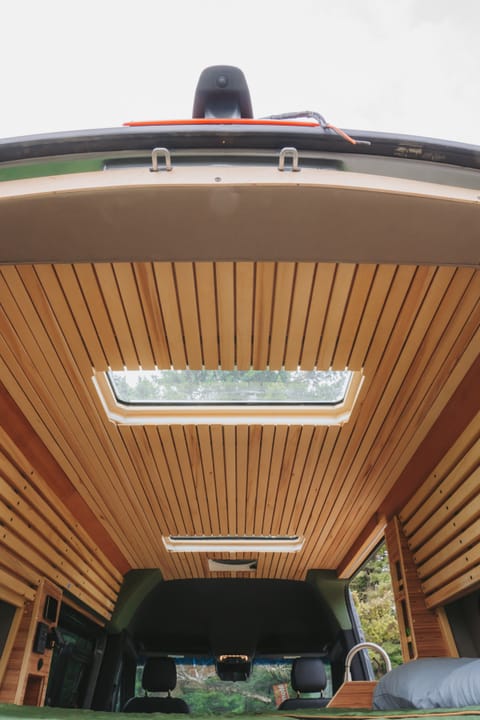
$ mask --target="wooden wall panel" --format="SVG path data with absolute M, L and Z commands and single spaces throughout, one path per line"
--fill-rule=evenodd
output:
M 42 577 L 46 577 L 57 586 L 66 589 L 104 618 L 110 618 L 121 582 L 121 576 L 88 536 L 78 528 L 78 524 L 64 505 L 48 491 L 46 483 L 38 475 L 34 481 L 28 480 L 29 464 L 18 465 L 19 455 L 14 461 L 8 451 L 12 443 L 0 427 L 0 516 L 2 527 L 0 538 L 0 572 L 10 587 L 31 601 Z
M 428 607 L 436 607 L 480 587 L 480 412 L 469 425 L 400 514 L 405 534 L 416 564 Z

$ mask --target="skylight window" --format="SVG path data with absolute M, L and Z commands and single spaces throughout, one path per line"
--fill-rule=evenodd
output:
M 342 371 L 200 370 L 168 370 L 95 373 L 93 379 L 109 419 L 115 423 L 130 424 L 340 424 L 347 421 L 362 382 L 361 372 Z
M 352 373 L 347 371 L 290 371 L 250 370 L 246 371 L 202 370 L 159 370 L 155 371 L 139 371 L 109 372 L 108 375 L 117 401 L 129 405 L 177 405 L 278 405 L 289 404 L 336 405 L 344 401 L 348 386 Z

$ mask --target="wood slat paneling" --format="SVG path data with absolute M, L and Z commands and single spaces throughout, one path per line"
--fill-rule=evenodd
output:
M 311 370 L 314 366 L 315 368 L 320 345 L 320 341 L 323 335 L 325 321 L 329 304 L 330 296 L 333 290 L 336 273 L 336 267 L 333 263 L 324 265 L 318 265 L 316 269 L 305 333 L 302 350 L 301 361 L 300 365 L 303 370 Z
M 441 273 L 445 276 L 440 281 L 432 283 L 412 330 L 416 343 L 422 340 L 422 347 L 431 345 L 431 353 L 413 354 L 414 343 L 408 354 L 402 350 L 398 362 L 409 362 L 402 387 L 394 386 L 395 396 L 390 396 L 391 405 L 390 414 L 397 431 L 394 437 L 386 436 L 384 427 L 376 436 L 376 455 L 370 456 L 367 470 L 374 463 L 380 477 L 389 478 L 396 470 L 398 464 L 409 459 L 437 418 L 441 408 L 432 401 L 441 386 L 445 401 L 451 398 L 455 384 L 450 385 L 451 374 L 458 361 L 458 356 L 464 353 L 468 357 L 466 350 L 471 342 L 470 329 L 466 326 L 462 328 L 462 333 L 457 336 L 458 328 L 453 332 L 453 349 L 450 342 L 446 343 L 441 351 L 438 347 L 439 338 L 436 331 L 432 332 L 431 316 L 435 317 L 438 294 L 446 287 L 445 296 L 449 298 L 449 307 L 456 311 L 460 297 L 457 289 L 450 281 L 447 273 Z M 365 492 L 356 510 L 361 513 L 367 513 L 369 507 L 378 506 L 378 493 L 373 499 L 370 492 Z M 477 288 L 469 286 L 470 301 L 463 302 L 464 312 L 468 314 L 474 302 L 478 306 Z M 445 318 L 445 304 L 439 303 L 437 311 L 439 317 Z M 390 383 L 382 398 L 382 402 L 389 401 Z M 467 272 L 463 278 L 463 288 L 469 285 L 469 277 Z M 418 410 L 423 406 L 426 410 L 423 417 Z M 429 398 L 424 397 L 433 388 L 434 392 Z M 471 328 L 480 321 L 480 313 Z M 361 480 L 364 471 L 355 474 Z M 385 465 L 385 459 L 389 452 L 391 457 Z M 447 331 L 453 327 L 454 323 L 447 324 Z M 385 488 L 381 487 L 377 489 L 383 494 Z M 372 491 L 376 492 L 376 487 L 372 486 Z M 456 348 L 457 342 L 461 350 Z M 440 280 L 438 273 L 436 279 Z M 417 431 L 413 433 L 415 426 Z
M 39 435 L 45 439 L 45 432 L 50 433 L 50 441 L 45 443 L 69 476 L 78 474 L 82 479 L 81 492 L 87 487 L 92 494 L 93 506 L 100 509 L 104 517 L 111 517 L 112 535 L 116 535 L 115 521 L 110 506 L 117 503 L 118 488 L 112 476 L 103 482 L 112 482 L 112 495 L 105 497 L 90 480 L 102 474 L 111 462 L 118 467 L 116 458 L 106 453 L 104 439 L 108 431 L 103 419 L 95 427 L 95 421 L 99 419 L 99 412 L 93 412 L 93 399 L 89 398 L 89 393 L 81 392 L 77 403 L 71 400 L 78 397 L 78 381 L 94 395 L 91 379 L 80 377 L 76 361 L 65 339 L 71 340 L 70 336 L 62 333 L 59 323 L 66 315 L 62 303 L 60 316 L 52 317 L 47 305 L 42 297 L 42 288 L 32 275 L 31 268 L 22 268 L 21 274 L 29 280 L 29 293 L 14 268 L 4 269 L 11 285 L 5 286 L 3 294 L 4 308 L 8 310 L 15 326 L 4 316 L 4 342 L 1 353 L 5 377 L 10 374 L 9 392 L 22 409 Z M 35 407 L 39 402 L 43 409 L 42 415 L 25 410 L 26 404 Z M 58 425 L 64 424 L 63 442 L 58 441 Z M 53 350 L 47 358 L 42 348 L 49 344 Z M 23 342 L 19 346 L 18 335 L 22 335 Z M 99 411 L 103 413 L 95 397 Z M 34 302 L 28 293 L 33 294 Z
M 153 354 L 153 359 L 156 366 L 162 369 L 169 368 L 171 364 L 167 339 L 160 301 L 159 300 L 154 269 L 152 265 L 145 263 L 134 263 L 134 270 L 139 296 L 139 301 L 145 316 L 145 321 L 149 339 Z M 99 369 L 94 363 L 94 368 Z
M 19 467 L 12 461 L 5 449 L 9 444 L 4 430 L 0 428 L 0 518 L 3 528 L 0 538 L 0 575 L 11 589 L 31 600 L 43 577 L 47 577 L 58 586 L 68 590 L 103 617 L 110 618 L 119 589 L 121 578 L 98 548 L 94 548 L 93 543 L 78 531 L 69 511 L 53 493 L 40 494 L 33 483 L 27 481 L 29 466 L 26 460 Z M 42 488 L 45 492 L 46 484 L 37 478 Z
M 354 265 L 337 265 L 336 272 L 320 344 L 317 358 L 315 363 L 317 368 L 321 370 L 327 369 L 333 366 L 334 356 L 345 315 L 345 312 L 351 291 L 356 268 Z M 332 368 L 343 370 L 345 366 Z
M 337 568 L 362 531 L 374 508 L 381 505 L 478 354 L 480 314 L 480 273 L 472 269 L 304 263 L 200 262 L 1 267 L 0 272 L 0 371 L 8 392 L 78 492 L 134 568 L 159 566 L 167 579 L 207 574 L 205 556 L 168 555 L 161 540 L 164 534 L 301 534 L 306 538 L 303 552 L 290 556 L 261 555 L 257 576 L 303 578 L 308 567 Z M 257 426 L 116 426 L 107 421 L 91 380 L 92 370 L 119 369 L 129 367 L 281 368 L 364 369 L 364 385 L 350 421 L 341 427 Z M 470 507 L 477 476 L 473 474 L 457 504 L 465 540 L 477 519 Z M 426 528 L 424 562 L 433 563 L 429 523 L 442 504 L 432 499 L 432 516 L 414 519 L 414 509 L 405 521 Z M 445 563 L 458 567 L 448 529 L 442 552 L 428 572 L 444 571 Z M 93 564 L 91 585 L 97 594 L 105 590 L 100 569 Z M 90 564 L 81 537 L 74 548 L 79 563 Z
M 235 365 L 235 311 L 234 307 L 235 303 L 234 267 L 233 263 L 222 262 L 215 265 L 216 301 L 219 337 L 220 357 L 220 364 L 223 370 L 232 370 Z
M 114 267 L 114 275 L 119 291 L 119 296 L 115 305 L 121 304 L 124 309 L 125 318 L 139 365 L 145 370 L 152 370 L 155 366 L 155 362 L 148 327 L 146 323 L 141 300 L 139 293 L 133 265 L 118 263 Z M 128 335 L 125 327 L 124 332 L 118 333 L 119 338 Z M 108 295 L 111 296 L 111 290 Z
M 236 365 L 239 370 L 248 370 L 252 365 L 252 357 L 253 345 L 252 341 L 253 329 L 253 310 L 254 294 L 255 268 L 254 263 L 240 262 L 235 264 L 235 295 L 236 299 L 235 306 L 236 346 Z
M 425 487 L 420 488 L 400 514 L 405 534 L 416 565 L 428 606 L 433 607 L 451 600 L 477 586 L 480 582 L 480 494 L 480 427 L 477 415 L 426 480 Z
M 339 333 L 335 352 L 332 363 L 333 369 L 342 370 L 349 367 L 358 371 L 361 367 L 352 367 L 349 362 L 352 355 L 353 348 L 365 309 L 365 307 L 371 288 L 377 266 L 367 265 L 356 269 L 355 275 L 344 317 Z
M 94 332 L 96 332 L 101 343 L 106 361 L 106 366 L 114 370 L 121 370 L 123 366 L 123 361 L 118 344 L 105 304 L 99 283 L 93 266 L 86 264 L 78 264 L 73 269 L 78 280 L 83 297 L 87 306 L 89 317 L 86 322 L 87 326 L 93 325 Z M 69 294 L 70 281 L 63 276 L 63 287 L 71 309 L 75 313 L 76 306 Z M 81 326 L 83 335 L 83 317 Z
M 262 263 L 256 266 L 255 281 L 254 316 L 253 354 L 252 365 L 254 369 L 267 368 L 270 346 L 271 321 L 272 317 L 275 276 L 275 263 Z
M 310 308 L 310 302 L 315 272 L 315 264 L 311 263 L 298 263 L 296 269 L 295 282 L 292 296 L 291 309 L 284 363 L 285 370 L 295 370 L 300 366 L 301 362 L 305 333 L 305 328 Z
M 154 268 L 163 320 L 164 321 L 171 362 L 172 366 L 178 369 L 183 369 L 187 366 L 187 361 L 184 343 L 183 330 L 178 303 L 174 272 L 172 265 L 167 263 L 155 263 Z
M 280 370 L 284 365 L 285 351 L 291 307 L 291 299 L 294 285 L 295 267 L 294 263 L 282 263 L 276 270 L 274 297 L 269 358 L 268 365 L 271 370 Z
M 188 263 L 175 264 L 175 271 L 176 285 L 178 292 L 178 300 L 185 342 L 188 368 L 195 370 L 202 368 L 203 363 L 197 299 L 197 289 L 195 283 L 194 269 L 192 264 Z
M 456 486 L 471 470 L 474 466 L 475 460 L 475 452 L 480 452 L 479 444 L 475 440 L 480 424 L 480 413 L 457 440 L 449 451 L 426 479 L 420 488 L 402 510 L 400 516 L 404 525 L 407 535 L 412 535 L 423 523 L 431 512 L 437 509 L 444 499 L 445 495 L 443 490 L 439 485 L 439 477 L 446 478 L 440 485 L 447 482 L 449 487 Z
M 364 482 L 358 481 L 358 469 L 372 447 L 377 447 L 377 434 L 387 429 L 383 426 L 385 409 L 390 407 L 396 395 L 395 386 L 387 392 L 388 384 L 404 342 L 407 329 L 416 315 L 430 283 L 433 271 L 426 268 L 422 273 L 410 268 L 400 268 L 397 279 L 385 304 L 379 324 L 382 329 L 375 344 L 371 345 L 370 358 L 370 373 L 366 373 L 364 401 L 354 412 L 351 421 L 343 428 L 326 476 L 329 484 L 322 509 L 323 517 L 322 527 L 318 535 L 317 554 L 309 559 L 311 566 L 322 565 L 328 557 L 332 559 L 330 539 L 332 528 L 340 514 L 343 526 L 348 527 L 349 518 L 358 513 L 356 500 L 364 490 Z M 339 542 L 349 542 L 348 531 L 343 535 Z M 372 484 L 371 474 L 367 482 Z M 385 345 L 385 337 L 390 338 Z M 399 382 L 397 375 L 394 382 Z

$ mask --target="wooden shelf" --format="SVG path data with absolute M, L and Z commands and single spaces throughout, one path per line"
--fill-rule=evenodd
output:
M 373 695 L 377 682 L 375 681 L 349 681 L 343 683 L 329 703 L 327 707 L 342 708 L 353 708 L 372 709 Z

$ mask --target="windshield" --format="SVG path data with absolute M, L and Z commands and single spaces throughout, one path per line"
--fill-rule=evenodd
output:
M 255 659 L 250 676 L 247 681 L 235 682 L 222 681 L 216 673 L 214 658 L 185 657 L 176 659 L 177 677 L 177 685 L 172 695 L 181 698 L 187 702 L 191 712 L 196 714 L 253 713 L 275 710 L 285 699 L 297 696 L 290 684 L 291 667 L 292 659 Z M 142 695 L 142 679 L 144 660 L 137 665 L 135 696 Z M 321 658 L 324 662 L 327 676 L 327 686 L 323 695 L 329 698 L 332 694 L 331 675 L 330 666 L 326 658 Z

